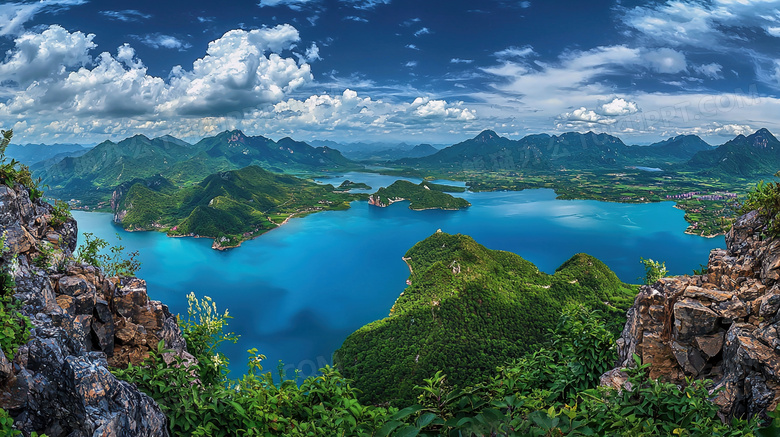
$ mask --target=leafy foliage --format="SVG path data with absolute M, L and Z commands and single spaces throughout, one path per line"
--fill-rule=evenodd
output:
M 257 436 L 344 436 L 373 435 L 393 411 L 362 404 L 356 400 L 356 392 L 335 369 L 328 367 L 321 370 L 322 376 L 306 378 L 300 386 L 280 373 L 281 383 L 275 383 L 270 372 L 263 373 L 261 362 L 265 357 L 257 353 L 256 349 L 250 350 L 249 372 L 237 380 L 227 379 L 227 360 L 218 351 L 219 343 L 235 340 L 235 335 L 223 332 L 227 325 L 228 313 L 219 313 L 211 299 L 198 300 L 191 294 L 187 321 L 180 322 L 189 349 L 200 361 L 199 366 L 189 365 L 178 360 L 167 363 L 163 357 L 167 353 L 162 342 L 143 364 L 113 371 L 117 376 L 135 384 L 157 401 L 168 417 L 171 431 L 176 436 L 232 436 L 236 435 Z
M 664 277 L 668 276 L 668 271 L 666 267 L 664 262 L 655 261 L 651 259 L 640 258 L 640 262 L 644 265 L 646 273 L 645 278 L 639 278 L 644 284 L 648 285 L 652 285 L 660 279 Z
M 34 200 L 40 199 L 43 195 L 41 184 L 41 178 L 33 179 L 32 175 L 28 166 L 24 165 L 13 159 L 8 162 L 5 152 L 13 136 L 13 130 L 0 130 L 0 168 L 0 184 L 11 186 L 18 184 L 24 187 L 29 193 L 31 199 Z
M 125 247 L 120 244 L 109 247 L 109 243 L 105 240 L 95 236 L 91 233 L 84 233 L 84 239 L 76 255 L 77 261 L 101 268 L 106 276 L 130 277 L 135 275 L 140 268 L 141 264 L 137 258 L 139 253 L 135 251 L 129 253 L 125 253 Z M 107 247 L 109 248 L 109 253 L 100 252 Z M 121 236 L 116 234 L 117 239 L 121 242 Z
M 767 220 L 765 234 L 771 238 L 780 236 L 780 181 L 765 183 L 762 179 L 748 195 L 739 212 L 743 214 L 755 210 Z M 775 175 L 780 177 L 780 171 Z
M 53 206 L 52 216 L 49 223 L 52 227 L 57 227 L 62 226 L 65 222 L 71 218 L 70 207 L 67 202 L 56 199 Z
M 15 286 L 16 286 L 11 267 L 15 260 L 15 255 L 9 254 L 6 247 L 5 234 L 0 239 L 0 348 L 6 356 L 10 359 L 17 353 L 19 345 L 26 342 L 29 336 L 29 332 L 32 326 L 28 318 L 19 311 L 19 305 L 13 296 Z

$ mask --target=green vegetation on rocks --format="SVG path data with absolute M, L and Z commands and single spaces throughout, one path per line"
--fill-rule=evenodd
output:
M 548 330 L 555 326 L 564 307 L 569 303 L 578 302 L 605 313 L 611 329 L 616 332 L 622 328 L 625 312 L 632 302 L 636 291 L 634 287 L 624 284 L 599 260 L 584 254 L 575 255 L 550 275 L 541 272 L 531 263 L 512 253 L 486 249 L 467 236 L 438 232 L 413 246 L 404 257 L 411 270 L 410 284 L 396 301 L 387 318 L 368 324 L 349 336 L 333 358 L 337 366 L 362 392 L 361 401 L 407 403 L 414 399 L 413 387 L 439 370 L 447 374 L 449 383 L 463 388 L 493 375 L 496 367 L 536 349 L 547 340 Z

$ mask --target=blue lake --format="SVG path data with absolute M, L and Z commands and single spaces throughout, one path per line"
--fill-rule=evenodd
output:
M 331 361 L 331 354 L 351 332 L 369 322 L 387 316 L 391 305 L 404 289 L 409 270 L 401 258 L 410 247 L 441 228 L 444 232 L 468 234 L 489 248 L 515 252 L 550 274 L 575 253 L 584 252 L 603 260 L 623 281 L 636 283 L 643 272 L 640 257 L 664 260 L 672 275 L 688 273 L 706 263 L 710 249 L 725 246 L 723 237 L 709 239 L 685 234 L 684 213 L 669 202 L 650 204 L 633 204 L 556 200 L 553 190 L 543 189 L 517 192 L 460 193 L 474 205 L 465 211 L 410 211 L 405 201 L 386 208 L 371 207 L 365 202 L 354 202 L 350 210 L 324 212 L 293 219 L 287 224 L 233 250 L 223 252 L 212 250 L 210 239 L 170 238 L 161 233 L 145 232 L 128 233 L 112 223 L 110 214 L 74 212 L 80 231 L 91 232 L 114 243 L 117 231 L 128 250 L 138 250 L 143 264 L 138 276 L 146 279 L 150 297 L 167 303 L 174 313 L 186 313 L 186 293 L 213 297 L 220 310 L 229 309 L 232 319 L 229 328 L 242 336 L 238 344 L 225 347 L 233 372 L 243 372 L 247 349 L 255 347 L 267 356 L 265 370 L 274 370 L 280 360 L 306 377 Z M 385 176 L 350 174 L 333 182 L 335 186 L 344 179 L 368 183 L 374 190 L 397 179 Z

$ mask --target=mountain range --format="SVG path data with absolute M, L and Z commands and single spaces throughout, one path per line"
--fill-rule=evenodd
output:
M 337 150 L 326 147 L 315 148 L 285 137 L 277 142 L 261 136 L 248 136 L 238 130 L 226 131 L 193 144 L 168 136 L 151 139 L 143 135 L 137 135 L 119 142 L 105 141 L 79 157 L 67 157 L 37 173 L 50 188 L 50 193 L 55 196 L 67 198 L 76 198 L 91 202 L 105 201 L 115 186 L 127 181 L 161 175 L 177 185 L 196 183 L 214 173 L 239 169 L 253 164 L 278 173 L 289 172 L 324 172 L 353 169 L 361 167 L 344 157 Z
M 439 150 L 427 144 L 380 150 L 374 148 L 362 154 L 374 161 L 390 160 L 387 165 L 402 171 L 431 171 L 448 173 L 490 171 L 545 173 L 567 170 L 616 170 L 634 166 L 656 167 L 668 171 L 686 171 L 710 177 L 756 177 L 774 174 L 780 167 L 780 142 L 765 128 L 747 136 L 741 135 L 717 147 L 711 146 L 695 135 L 681 135 L 646 146 L 628 146 L 618 137 L 606 134 L 568 132 L 559 135 L 535 134 L 515 140 L 500 136 L 492 130 L 486 130 L 475 137 Z M 77 149 L 78 145 L 66 145 L 59 156 L 51 146 L 27 146 L 44 152 L 22 154 L 14 148 L 21 161 L 44 158 L 33 165 L 32 170 L 48 185 L 53 196 L 78 199 L 88 203 L 106 202 L 115 187 L 124 182 L 160 175 L 179 186 L 196 184 L 209 175 L 255 165 L 275 173 L 312 174 L 365 169 L 363 165 L 347 158 L 338 150 L 327 145 L 316 147 L 288 138 L 275 141 L 262 136 L 248 136 L 237 129 L 202 139 L 193 145 L 168 135 L 152 139 L 142 135 L 137 135 L 118 142 L 106 141 L 90 149 Z

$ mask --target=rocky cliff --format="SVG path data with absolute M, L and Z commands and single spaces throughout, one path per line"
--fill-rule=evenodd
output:
M 132 385 L 116 379 L 109 371 L 110 366 L 127 366 L 128 362 L 138 363 L 162 340 L 167 348 L 174 350 L 166 359 L 173 359 L 175 355 L 191 360 L 175 318 L 163 304 L 148 299 L 145 281 L 135 278 L 107 278 L 100 269 L 71 260 L 76 245 L 77 227 L 73 218 L 55 226 L 52 207 L 41 201 L 31 201 L 26 190 L 0 186 L 0 232 L 5 234 L 7 251 L 2 256 L 2 267 L 13 274 L 16 283 L 13 293 L 22 304 L 22 313 L 29 317 L 33 326 L 29 339 L 10 360 L 0 350 L 0 408 L 7 410 L 14 419 L 16 427 L 28 436 L 33 430 L 51 437 L 112 436 L 167 436 L 166 419 L 155 402 Z
M 620 368 L 633 365 L 633 354 L 637 354 L 644 363 L 651 363 L 650 376 L 680 383 L 687 377 L 714 380 L 717 393 L 713 401 L 719 405 L 722 418 L 759 414 L 765 417 L 765 413 L 774 409 L 780 400 L 780 266 L 780 239 L 763 239 L 764 220 L 753 212 L 738 219 L 726 236 L 727 249 L 711 250 L 706 274 L 665 278 L 650 286 L 643 286 L 627 316 L 627 322 L 618 343 L 619 367 L 602 376 L 602 384 L 621 384 Z

